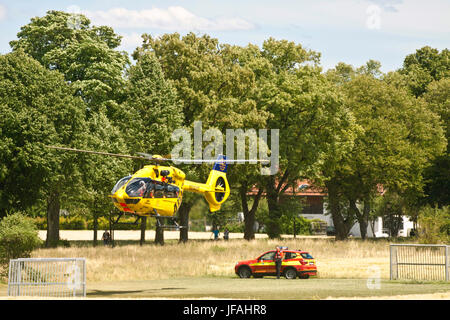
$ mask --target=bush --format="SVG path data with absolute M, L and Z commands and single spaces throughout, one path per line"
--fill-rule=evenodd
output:
M 37 248 L 42 244 L 42 240 L 39 237 L 37 228 L 33 220 L 20 213 L 16 213 L 4 217 L 0 222 L 0 264 L 7 264 L 10 259 L 22 258 L 26 258 L 30 257 L 32 251 Z
M 38 230 L 46 230 L 47 228 L 47 221 L 46 217 L 34 217 L 33 220 Z
M 300 235 L 310 235 L 312 230 L 312 226 L 311 221 L 307 219 L 302 216 L 292 217 L 287 216 L 283 216 L 280 218 L 281 228 L 281 232 L 284 234 L 294 234 L 294 219 L 295 221 L 295 234 Z
M 245 225 L 242 223 L 236 222 L 232 222 L 226 224 L 220 228 L 220 232 L 221 231 L 223 235 L 223 233 L 226 227 L 228 229 L 230 233 L 244 233 Z M 204 231 L 203 229 L 202 231 Z
M 422 243 L 429 244 L 444 243 L 448 243 L 450 240 L 450 206 L 447 206 L 440 209 L 436 207 L 434 208 L 428 206 L 423 208 L 419 211 L 418 222 L 418 240 Z
M 60 217 L 60 229 L 63 230 L 86 230 L 87 228 L 87 224 L 85 218 L 83 217 L 73 216 L 75 217 Z

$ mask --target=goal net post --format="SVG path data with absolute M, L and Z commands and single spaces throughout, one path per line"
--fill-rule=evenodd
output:
M 8 296 L 27 297 L 73 298 L 86 296 L 86 263 L 84 258 L 22 258 L 18 259 L 11 259 L 9 264 L 8 281 Z
M 390 244 L 390 280 L 419 280 L 442 281 L 450 281 L 450 256 L 450 246 L 446 245 L 408 244 Z

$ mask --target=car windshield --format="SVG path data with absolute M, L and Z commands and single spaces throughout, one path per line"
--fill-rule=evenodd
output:
M 119 180 L 113 188 L 111 192 L 112 195 L 116 193 L 116 191 L 120 189 L 123 186 L 130 180 L 131 176 L 127 176 Z
M 308 253 L 301 253 L 301 256 L 305 259 L 313 259 L 313 257 Z

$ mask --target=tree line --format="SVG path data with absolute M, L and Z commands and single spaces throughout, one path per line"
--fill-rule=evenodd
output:
M 262 198 L 267 202 L 266 232 L 272 239 L 281 236 L 280 221 L 292 213 L 293 207 L 284 193 L 300 179 L 308 179 L 328 193 L 328 206 L 339 240 L 346 239 L 352 226 L 358 221 L 364 236 L 379 195 L 383 193 L 414 218 L 421 206 L 428 205 L 441 207 L 449 205 L 450 173 L 448 145 L 450 98 L 450 54 L 448 49 L 439 50 L 426 46 L 407 56 L 399 70 L 383 73 L 379 62 L 371 60 L 361 67 L 340 63 L 325 72 L 320 65 L 320 53 L 291 41 L 269 38 L 261 45 L 240 46 L 223 43 L 208 35 L 171 33 L 156 37 L 149 34 L 142 34 L 142 44 L 130 55 L 118 49 L 122 38 L 109 26 L 93 26 L 87 17 L 77 14 L 77 24 L 73 24 L 73 14 L 60 11 L 48 11 L 45 16 L 34 18 L 18 32 L 17 39 L 10 42 L 11 52 L 0 56 L 0 218 L 16 211 L 45 211 L 47 219 L 47 246 L 56 246 L 59 239 L 59 215 L 62 208 L 91 216 L 96 221 L 112 209 L 107 196 L 117 179 L 137 170 L 143 164 L 129 160 L 51 151 L 45 145 L 55 145 L 117 153 L 148 152 L 154 154 L 169 154 L 172 146 L 171 133 L 178 128 L 193 130 L 194 121 L 202 121 L 203 128 L 232 129 L 279 129 L 279 169 L 276 175 L 262 176 L 257 165 L 241 164 L 228 170 L 232 194 L 223 211 L 242 211 L 245 219 L 244 239 L 253 240 L 255 218 Z M 205 180 L 210 169 L 207 165 L 180 165 L 189 180 Z M 199 198 L 186 193 L 179 211 L 180 224 L 187 225 L 190 213 Z M 181 229 L 180 241 L 188 241 L 187 229 Z

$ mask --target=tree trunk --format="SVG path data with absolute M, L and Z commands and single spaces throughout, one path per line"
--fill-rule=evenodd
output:
M 278 194 L 275 189 L 273 183 L 269 182 L 266 188 L 267 199 L 269 214 L 268 212 L 269 220 L 267 226 L 267 233 L 270 239 L 280 238 L 281 234 L 280 220 L 282 213 L 279 207 L 278 198 Z
M 289 170 L 286 169 L 280 179 L 276 181 L 276 176 L 274 175 L 268 177 L 265 190 L 266 190 L 266 197 L 268 205 L 269 214 L 268 215 L 269 217 L 267 225 L 267 233 L 270 239 L 281 238 L 281 232 L 280 219 L 283 214 L 279 201 L 281 196 L 290 185 L 286 182 L 289 180 Z
M 329 207 L 336 233 L 335 240 L 343 240 L 347 239 L 349 231 L 353 225 L 352 219 L 348 216 L 346 220 L 341 212 L 339 197 L 338 191 L 337 187 L 333 181 L 327 181 L 326 186 L 328 191 L 328 195 Z
M 96 212 L 94 210 L 93 219 L 93 227 L 94 231 L 93 238 L 93 245 L 94 247 L 97 246 L 98 236 L 97 238 L 98 226 L 98 216 Z
M 251 209 L 248 208 L 247 185 L 242 183 L 240 191 L 241 201 L 244 217 L 245 228 L 244 231 L 244 239 L 251 240 L 255 239 L 255 232 L 254 228 L 255 222 L 255 217 L 259 202 L 262 196 L 263 191 L 263 187 L 260 187 L 257 194 L 254 199 Z
M 364 229 L 366 232 L 365 237 L 367 237 L 367 231 L 369 224 L 369 220 L 371 208 L 371 203 L 370 198 L 367 197 L 364 201 L 363 212 L 364 221 L 365 225 L 365 229 Z
M 143 216 L 142 218 L 141 216 L 140 232 L 140 245 L 142 246 L 145 242 L 145 234 L 147 223 L 147 217 Z
M 47 230 L 46 243 L 46 247 L 57 247 L 59 240 L 59 222 L 60 204 L 59 191 L 54 191 L 48 196 L 47 201 Z
M 367 237 L 367 231 L 369 224 L 370 203 L 370 199 L 367 197 L 365 197 L 363 209 L 363 210 L 362 214 L 358 208 L 357 208 L 356 204 L 356 200 L 353 200 L 355 199 L 349 201 L 350 207 L 357 219 L 359 224 L 361 237 L 362 239 L 366 239 Z
M 180 226 L 183 226 L 183 228 L 180 228 L 179 238 L 179 242 L 183 242 L 184 243 L 188 242 L 189 221 L 189 217 L 190 211 L 194 203 L 182 202 L 178 212 Z
M 156 217 L 157 221 L 155 233 L 155 243 L 160 245 L 164 245 L 164 228 L 158 225 L 164 225 L 164 223 L 163 218 L 159 217 Z

